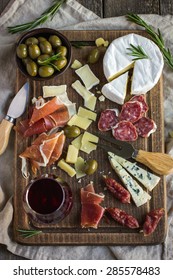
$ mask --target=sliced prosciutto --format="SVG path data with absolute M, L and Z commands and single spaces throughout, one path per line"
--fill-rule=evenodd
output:
M 46 135 L 48 134 L 44 133 L 38 136 L 29 147 L 27 147 L 25 151 L 21 154 L 18 156 L 21 158 L 30 160 L 33 172 L 36 173 L 37 169 L 39 169 L 41 166 L 44 167 L 55 162 L 59 158 L 62 153 L 63 148 L 65 141 L 65 137 L 63 131 L 50 135 Z
M 29 125 L 31 125 L 48 115 L 49 115 L 57 110 L 61 109 L 63 110 L 65 106 L 59 99 L 58 97 L 54 97 L 53 99 L 45 103 L 44 103 L 40 106 L 35 106 L 30 120 Z
M 98 129 L 101 131 L 106 131 L 111 130 L 111 128 L 115 126 L 118 122 L 118 115 L 117 110 L 113 109 L 107 109 L 102 112 L 101 113 L 98 123 Z
M 103 216 L 105 209 L 99 205 L 103 200 L 104 199 L 104 195 L 102 194 L 96 194 L 94 188 L 93 184 L 88 184 L 86 187 L 81 189 L 81 202 L 82 206 L 81 217 L 81 227 L 84 228 L 90 228 L 90 227 L 94 228 L 98 228 L 98 225 L 100 221 Z
M 112 133 L 115 139 L 123 141 L 134 141 L 138 138 L 138 134 L 136 128 L 131 122 L 127 121 L 120 121 L 116 126 L 112 128 Z
M 15 128 L 15 130 L 21 134 L 23 135 L 21 136 L 28 137 L 37 134 L 42 134 L 40 133 L 46 132 L 54 128 L 62 127 L 67 124 L 68 121 L 71 117 L 76 112 L 75 105 L 68 98 L 66 93 L 65 95 L 59 96 L 47 102 L 45 102 L 43 98 L 39 98 L 35 103 L 35 107 L 32 110 L 31 118 L 20 121 Z
M 121 121 L 125 120 L 131 122 L 131 123 L 135 123 L 137 121 L 142 117 L 143 113 L 143 107 L 140 102 L 136 101 L 128 101 L 130 102 L 126 102 L 122 107 L 122 109 L 120 113 L 119 120 Z
M 149 137 L 150 134 L 155 132 L 157 128 L 157 127 L 155 123 L 152 119 L 145 117 L 143 117 L 140 119 L 134 124 L 136 128 L 138 135 L 142 137 Z

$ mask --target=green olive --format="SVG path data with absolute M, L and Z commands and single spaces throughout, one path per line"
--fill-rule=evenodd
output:
M 94 48 L 94 50 L 93 48 L 89 54 L 87 59 L 88 63 L 94 64 L 95 63 L 99 60 L 100 54 L 100 50 L 98 48 Z
M 30 37 L 26 39 L 25 44 L 28 45 L 34 45 L 32 44 L 36 45 L 39 43 L 37 42 L 39 42 L 37 38 L 33 37 Z
M 54 72 L 54 68 L 48 65 L 44 65 L 46 66 L 42 66 L 40 67 L 38 72 L 40 77 L 48 77 L 52 76 Z
M 33 45 L 29 45 L 28 49 L 29 55 L 31 59 L 35 59 L 40 56 L 41 52 L 40 51 L 40 47 L 39 49 L 38 45 L 34 45 L 33 43 Z
M 65 57 L 60 57 L 60 58 L 52 63 L 60 70 L 66 66 L 67 62 L 67 58 Z
M 80 130 L 77 126 L 65 126 L 64 129 L 64 133 L 67 138 L 74 138 L 80 135 L 81 131 Z
M 28 57 L 24 58 L 23 57 L 22 61 L 25 66 L 28 64 L 26 63 L 30 63 L 28 62 L 32 61 L 32 59 Z
M 37 65 L 34 61 L 30 60 L 26 65 L 26 69 L 29 75 L 32 76 L 36 76 L 37 74 L 38 69 Z
M 49 58 L 51 56 L 47 54 L 43 54 L 41 55 L 37 58 L 37 63 L 40 65 L 42 65 L 42 62 Z
M 88 160 L 85 165 L 84 170 L 84 171 L 87 175 L 91 175 L 97 170 L 98 166 L 98 164 L 96 160 Z
M 60 53 L 62 54 L 60 55 L 65 57 L 67 54 L 67 48 L 64 46 L 58 46 L 56 50 L 56 53 Z
M 21 44 L 17 46 L 17 51 L 16 49 L 17 55 L 20 59 L 21 58 L 26 58 L 27 56 L 27 46 L 25 44 Z
M 38 38 L 39 43 L 45 41 L 46 41 L 48 40 L 44 37 L 41 36 L 39 37 Z
M 50 43 L 50 41 L 49 43 L 46 39 L 46 41 L 42 41 L 40 44 L 40 48 L 42 53 L 45 54 L 51 54 L 52 50 L 52 45 Z
M 61 45 L 62 43 L 60 38 L 56 35 L 51 35 L 48 40 L 51 44 L 53 48 L 55 48 Z

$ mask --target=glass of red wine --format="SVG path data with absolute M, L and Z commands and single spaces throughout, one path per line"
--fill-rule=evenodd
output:
M 72 192 L 69 185 L 53 175 L 42 175 L 41 177 L 31 180 L 26 188 L 24 192 L 23 198 L 23 202 L 24 208 L 26 212 L 30 217 L 30 218 L 39 223 L 49 224 L 52 223 L 57 223 L 64 219 L 70 212 L 73 204 Z

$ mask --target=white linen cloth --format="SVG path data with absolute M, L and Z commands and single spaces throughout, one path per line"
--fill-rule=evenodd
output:
M 167 176 L 167 191 L 168 233 L 164 244 L 153 246 L 28 246 L 17 244 L 12 239 L 13 199 L 12 201 L 13 189 L 13 179 L 14 137 L 14 131 L 10 137 L 10 142 L 7 150 L 0 158 L 0 243 L 5 244 L 11 253 L 30 259 L 96 259 L 173 259 L 173 175 Z M 33 20 L 52 4 L 52 0 L 16 0 L 9 8 L 7 12 L 1 16 L 0 21 L 0 116 L 0 120 L 4 117 L 7 109 L 14 94 L 16 77 L 15 52 L 15 41 L 19 35 L 12 35 L 7 32 L 7 27 Z M 95 14 L 84 7 L 74 0 L 68 0 L 54 17 L 52 21 L 48 21 L 42 26 L 58 29 L 65 29 L 70 30 L 81 29 L 93 30 L 100 29 L 104 30 L 113 29 L 140 29 L 137 25 L 127 22 L 124 16 L 112 18 L 101 19 Z M 166 66 L 164 68 L 164 96 L 165 118 L 165 137 L 167 137 L 169 129 L 173 130 L 173 71 Z M 162 33 L 167 46 L 173 54 L 173 16 L 169 15 L 165 16 L 153 15 L 149 15 L 141 15 L 141 17 L 156 29 L 159 27 Z

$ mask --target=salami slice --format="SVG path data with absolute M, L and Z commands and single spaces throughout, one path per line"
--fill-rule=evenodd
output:
M 129 228 L 139 228 L 139 224 L 136 218 L 128 214 L 124 211 L 118 208 L 106 208 L 106 212 L 108 212 L 115 221 L 116 221 L 124 226 L 128 227 Z
M 147 104 L 144 98 L 144 95 L 138 95 L 133 97 L 129 100 L 132 101 L 137 101 L 141 103 L 142 107 L 142 114 L 146 113 L 148 110 L 149 109 Z
M 107 109 L 105 110 L 104 110 L 101 114 L 100 118 L 98 122 L 98 129 L 101 131 L 105 131 L 112 130 L 110 129 L 118 123 L 118 115 L 117 110 L 113 109 Z
M 163 215 L 164 215 L 165 211 L 163 208 L 161 208 L 153 210 L 146 215 L 145 221 L 143 225 L 143 230 L 144 236 L 147 236 L 151 234 L 155 231 L 158 224 Z
M 122 108 L 119 119 L 121 121 L 125 120 L 127 121 L 131 121 L 129 122 L 134 123 L 136 122 L 142 117 L 143 113 L 143 111 L 141 103 L 137 101 L 128 101 L 130 102 L 126 102 L 122 107 Z
M 142 137 L 149 137 L 150 134 L 155 132 L 157 128 L 157 127 L 155 123 L 152 119 L 145 117 L 143 117 L 140 119 L 134 124 L 136 128 L 138 135 Z
M 136 128 L 131 122 L 127 121 L 120 121 L 116 126 L 112 128 L 112 133 L 115 139 L 123 141 L 134 141 L 136 140 L 138 136 Z

